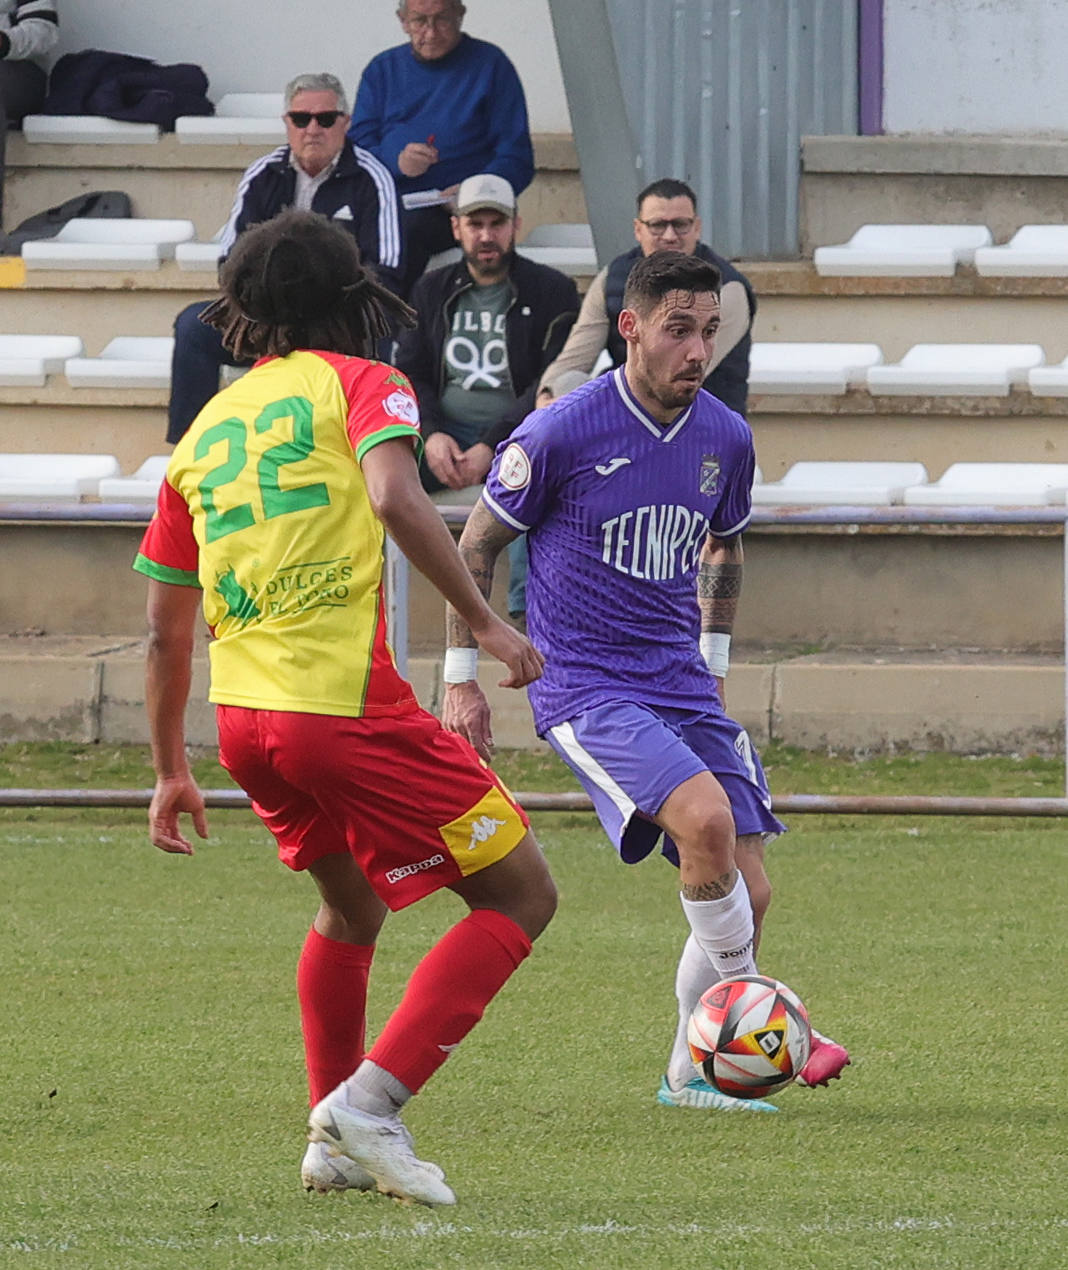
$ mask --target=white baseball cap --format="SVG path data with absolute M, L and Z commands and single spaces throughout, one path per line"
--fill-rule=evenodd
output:
M 469 214 L 481 209 L 490 209 L 501 212 L 510 217 L 516 214 L 516 198 L 512 187 L 506 179 L 495 174 L 481 173 L 470 177 L 463 181 L 459 187 L 456 198 L 456 215 Z

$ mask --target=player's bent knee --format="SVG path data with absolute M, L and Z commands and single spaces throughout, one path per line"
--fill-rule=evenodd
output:
M 556 887 L 540 849 L 532 833 L 528 832 L 515 848 L 506 856 L 451 887 L 473 908 L 492 908 L 513 920 L 532 940 L 537 938 L 548 924 L 555 912 L 557 903 Z

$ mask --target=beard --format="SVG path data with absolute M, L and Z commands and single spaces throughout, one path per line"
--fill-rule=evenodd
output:
M 510 271 L 510 263 L 513 252 L 514 243 L 505 250 L 496 251 L 491 258 L 480 258 L 477 252 L 464 252 L 464 258 L 469 270 L 475 278 L 501 279 Z

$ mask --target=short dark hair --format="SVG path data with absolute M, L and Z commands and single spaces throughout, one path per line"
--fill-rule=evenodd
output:
M 713 263 L 698 256 L 675 251 L 662 251 L 638 258 L 628 275 L 623 296 L 623 307 L 647 315 L 669 292 L 676 291 L 720 293 L 721 278 L 719 268 Z
M 696 215 L 697 201 L 696 196 L 690 186 L 683 181 L 671 178 L 662 178 L 650 184 L 641 191 L 637 198 L 637 213 L 640 215 L 643 202 L 650 197 L 655 197 L 667 200 L 682 197 L 688 198 L 694 208 Z
M 375 341 L 391 333 L 395 324 L 414 326 L 415 312 L 378 282 L 360 263 L 358 248 L 351 234 L 324 216 L 307 211 L 287 211 L 242 233 L 220 272 L 221 296 L 201 314 L 201 320 L 219 330 L 228 349 L 241 361 L 267 355 L 284 356 L 296 349 L 316 348 L 351 355 L 373 356 Z

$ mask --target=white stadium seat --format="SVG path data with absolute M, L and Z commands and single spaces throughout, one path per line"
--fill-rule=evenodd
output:
M 1041 366 L 1028 371 L 1028 384 L 1033 395 L 1042 396 L 1068 396 L 1068 356 L 1063 361 L 1053 366 Z
M 157 455 L 146 459 L 131 477 L 108 477 L 99 482 L 99 497 L 102 502 L 137 503 L 155 503 L 170 459 L 170 455 Z
M 917 344 L 910 349 L 898 364 L 871 367 L 867 374 L 868 388 L 873 395 L 925 395 L 942 396 L 965 395 L 1008 396 L 1012 387 L 1026 384 L 1028 371 L 1044 363 L 1044 353 L 1040 345 L 1030 344 Z
M 111 455 L 30 453 L 26 454 L 0 454 L 0 499 L 38 499 L 72 501 L 97 493 L 101 479 L 120 475 L 118 459 Z
M 0 336 L 0 386 L 44 386 L 47 376 L 61 372 L 67 359 L 84 351 L 81 338 L 73 336 L 12 334 Z
M 430 257 L 425 268 L 424 272 L 430 272 L 459 262 L 462 258 L 462 253 L 459 247 L 446 249 Z
M 22 256 L 28 269 L 158 269 L 163 259 L 173 258 L 176 244 L 194 239 L 195 229 L 192 220 L 132 218 L 76 218 L 68 221 L 54 238 L 23 243 Z
M 178 243 L 175 248 L 175 259 L 179 269 L 185 271 L 207 271 L 216 272 L 222 252 L 221 240 L 226 226 L 222 226 L 216 231 L 211 240 L 206 242 L 196 241 Z
M 156 144 L 160 138 L 160 129 L 156 124 L 114 120 L 103 116 L 61 115 L 28 115 L 23 118 L 22 129 L 25 140 L 30 143 L 75 144 Z
M 266 144 L 284 140 L 285 128 L 282 118 L 284 107 L 284 95 L 280 93 L 232 93 L 222 95 L 213 116 L 182 116 L 176 120 L 175 133 L 180 143 L 191 144 Z
M 172 337 L 116 337 L 107 344 L 98 357 L 78 357 L 69 359 L 65 366 L 65 376 L 72 387 L 143 388 L 169 388 L 174 341 Z
M 992 462 L 988 463 L 959 463 L 951 465 L 937 481 L 906 489 L 903 503 L 913 506 L 964 505 L 979 506 L 1030 506 L 1064 502 L 1068 487 L 1068 464 Z
M 761 505 L 895 505 L 902 503 L 905 488 L 927 482 L 927 473 L 922 463 L 889 461 L 806 461 L 795 463 L 778 482 L 753 486 L 753 503 Z
M 538 225 L 517 248 L 522 255 L 534 261 L 554 268 L 570 276 L 586 276 L 597 272 L 597 259 L 590 225 L 581 223 L 558 223 Z
M 817 272 L 823 276 L 953 276 L 958 264 L 971 263 L 977 249 L 989 245 L 993 240 L 989 227 L 976 225 L 911 225 L 871 224 L 859 228 L 847 243 L 816 248 L 813 259 Z
M 853 343 L 758 342 L 751 345 L 749 384 L 752 393 L 801 394 L 844 394 L 848 388 L 863 385 L 866 370 L 882 361 L 882 352 L 878 345 Z
M 1030 276 L 1068 276 L 1068 224 L 1054 225 L 1026 225 L 1021 227 L 1006 245 L 983 248 L 975 252 L 975 268 L 981 276 L 1009 277 Z

